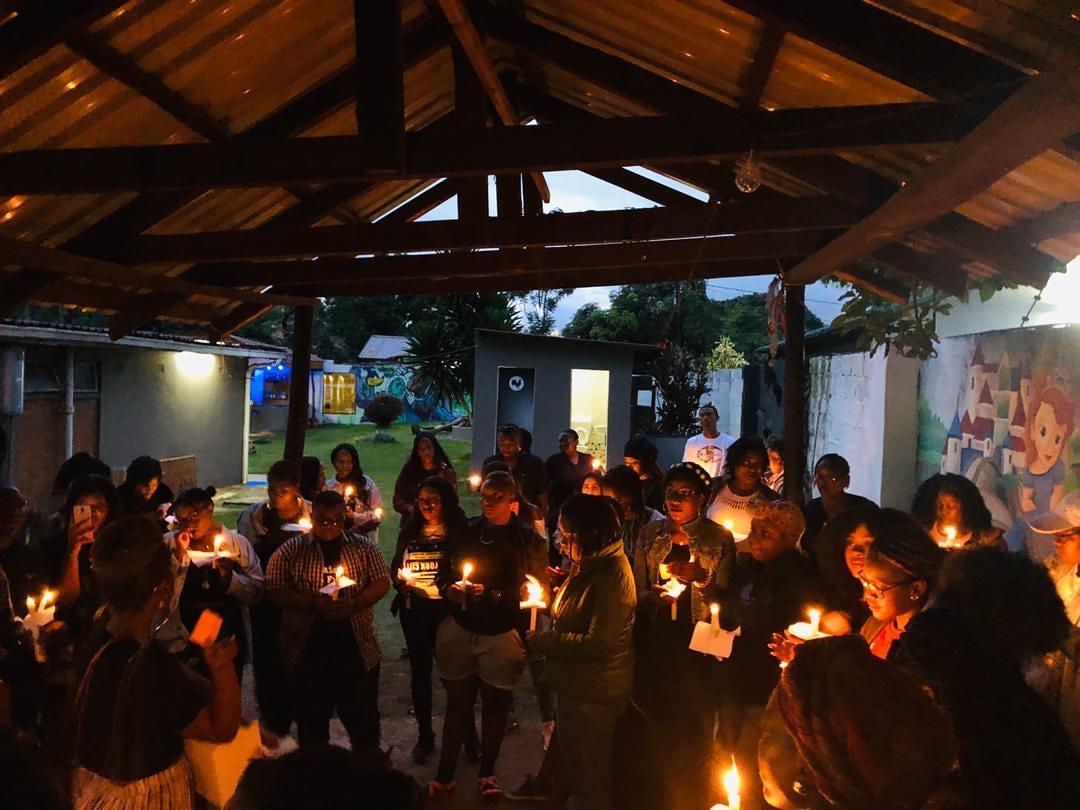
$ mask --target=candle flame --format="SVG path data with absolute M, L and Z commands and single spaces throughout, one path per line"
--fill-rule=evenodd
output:
M 547 607 L 544 598 L 544 589 L 542 585 L 536 578 L 531 575 L 526 574 L 526 581 L 525 585 L 527 592 L 527 599 L 519 605 L 523 608 L 530 608 L 534 607 L 542 609 Z
M 710 607 L 710 612 L 713 618 L 718 616 L 720 608 L 719 604 L 715 603 L 711 603 L 709 607 Z
M 727 798 L 728 808 L 739 808 L 739 798 L 740 780 L 738 772 L 733 760 L 731 768 L 724 772 L 722 779 Z
M 36 601 L 33 597 L 29 596 L 26 599 L 26 605 L 28 610 L 32 612 L 36 609 Z
M 382 507 L 376 507 L 373 511 L 374 515 L 376 519 L 380 519 L 383 517 L 384 511 Z
M 808 610 L 808 615 L 812 629 L 815 633 L 819 631 L 820 622 L 822 611 L 818 609 L 812 608 Z
M 42 594 L 40 602 L 40 608 L 44 609 L 55 601 L 56 595 L 54 591 L 46 589 Z
M 943 526 L 943 532 L 946 542 L 946 546 L 952 546 L 956 544 L 958 533 L 956 526 Z
M 473 489 L 478 489 L 482 482 L 482 476 L 477 473 L 473 473 L 468 477 L 468 481 L 470 485 Z
M 670 572 L 667 563 L 659 563 L 659 578 L 662 580 L 667 580 L 671 579 Z
M 312 522 L 308 517 L 303 517 L 298 521 L 298 525 L 302 528 L 309 531 L 312 527 Z
M 474 569 L 472 564 L 468 562 L 463 564 L 463 581 L 468 581 Z
M 344 494 L 346 498 L 350 498 L 355 494 L 355 489 L 351 485 L 344 488 Z
M 591 463 L 592 469 L 597 471 L 602 468 L 602 461 L 598 458 L 594 458 Z
M 410 567 L 406 566 L 399 569 L 399 578 L 406 582 L 411 582 L 415 578 L 415 574 Z
M 214 539 L 214 549 L 215 553 L 220 552 L 225 540 L 224 536 L 221 534 L 217 534 Z
M 725 519 L 721 524 L 730 532 L 734 532 L 734 521 L 730 519 Z
M 340 580 L 344 575 L 345 570 L 344 566 L 338 565 L 335 570 L 335 577 Z

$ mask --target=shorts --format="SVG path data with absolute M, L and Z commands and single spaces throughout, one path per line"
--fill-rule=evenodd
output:
M 448 617 L 438 627 L 435 654 L 436 665 L 440 677 L 446 680 L 459 680 L 477 674 L 481 681 L 493 687 L 510 691 L 515 690 L 523 678 L 526 654 L 524 644 L 516 631 L 512 630 L 496 635 L 479 635 L 466 630 L 452 617 Z

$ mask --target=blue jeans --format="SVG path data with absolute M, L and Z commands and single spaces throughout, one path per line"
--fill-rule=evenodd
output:
M 568 698 L 560 694 L 556 699 L 556 730 L 566 784 L 570 797 L 567 807 L 594 810 L 609 810 L 612 805 L 612 768 L 614 733 L 616 723 L 624 711 L 625 703 L 605 704 L 586 703 Z

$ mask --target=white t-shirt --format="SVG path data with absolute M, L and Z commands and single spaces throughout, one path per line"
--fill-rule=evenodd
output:
M 707 438 L 700 434 L 691 437 L 687 440 L 684 450 L 683 461 L 696 463 L 701 466 L 714 478 L 721 474 L 727 449 L 735 442 L 735 438 L 721 431 L 715 438 Z

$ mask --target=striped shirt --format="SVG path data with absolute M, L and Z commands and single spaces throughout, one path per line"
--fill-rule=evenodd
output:
M 309 533 L 287 540 L 271 557 L 268 566 L 266 580 L 268 591 L 286 588 L 299 592 L 318 592 L 327 582 L 327 568 L 319 540 Z M 389 570 L 377 546 L 362 536 L 343 533 L 340 562 L 345 576 L 357 583 L 356 587 L 348 587 L 339 592 L 338 599 L 355 599 L 369 584 L 390 578 Z M 279 646 L 286 669 L 291 672 L 295 670 L 305 648 L 315 617 L 309 612 L 284 609 L 282 614 L 279 638 Z M 373 607 L 369 606 L 354 614 L 349 621 L 366 670 L 370 670 L 381 662 L 381 651 L 373 621 Z

